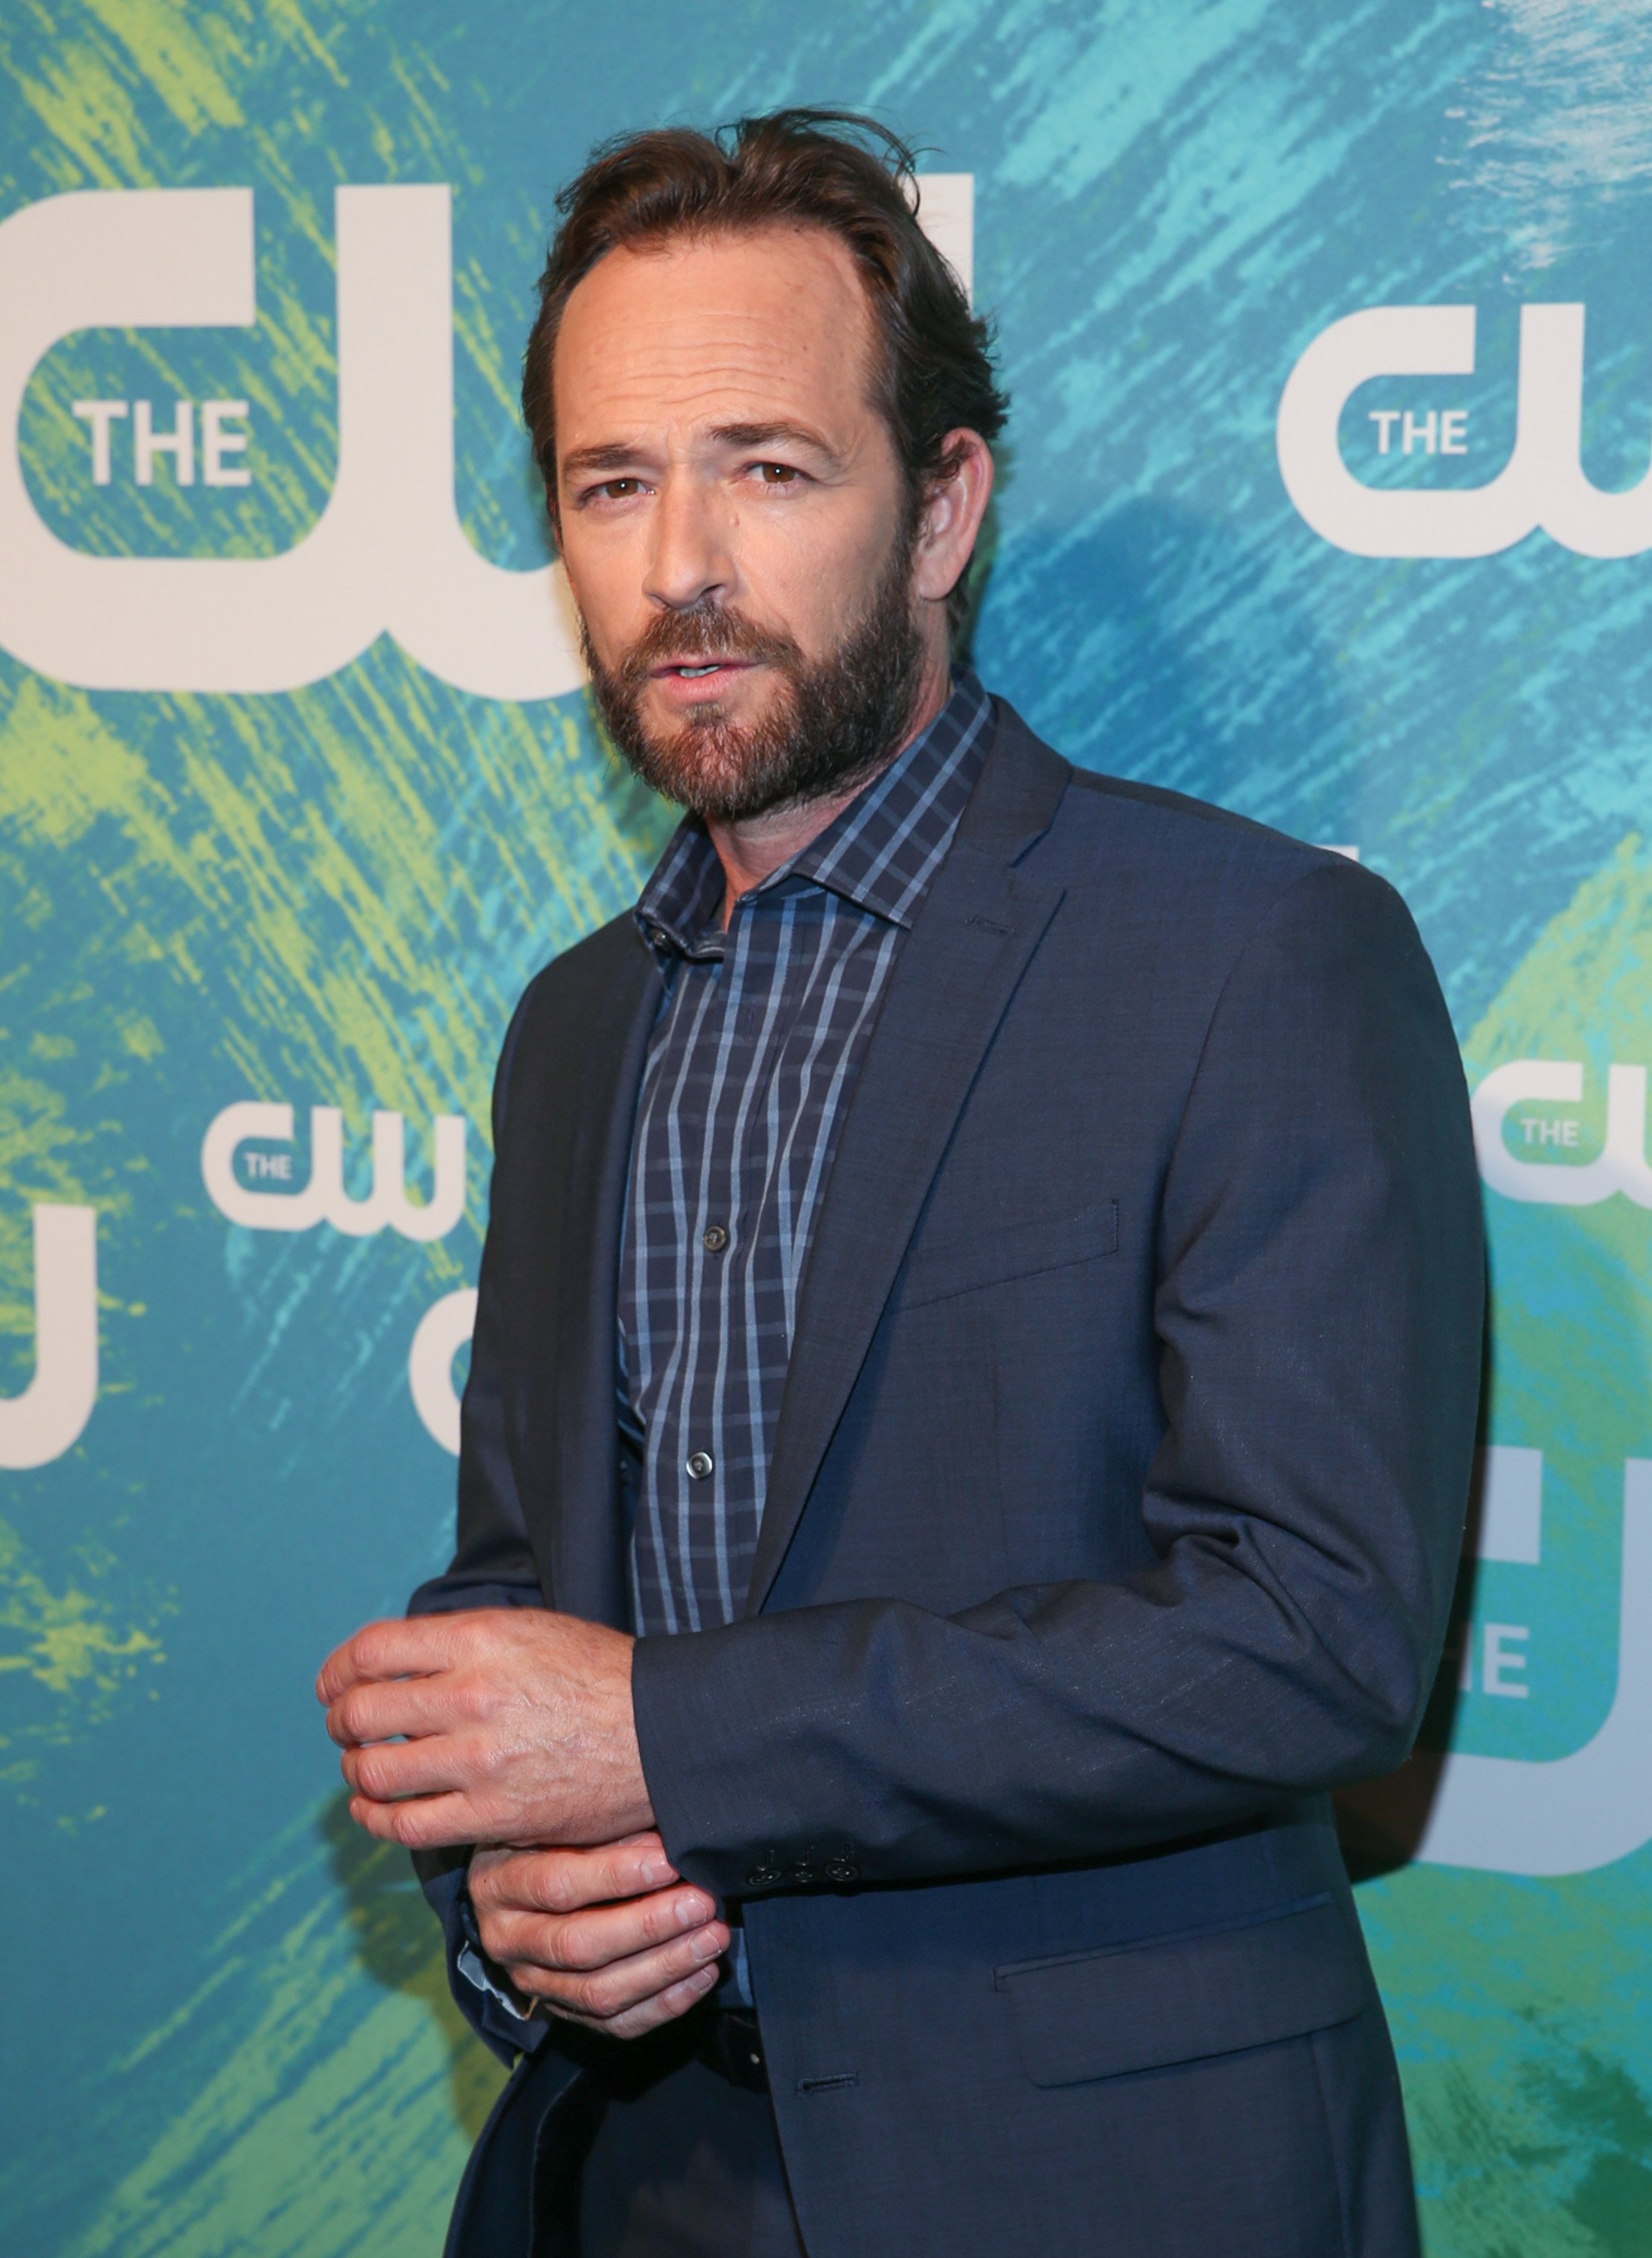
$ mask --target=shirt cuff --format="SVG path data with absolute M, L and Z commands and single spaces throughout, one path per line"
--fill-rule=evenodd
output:
M 736 1925 L 732 1928 L 730 1946 L 724 1958 L 724 1973 L 713 1995 L 716 2006 L 749 2011 L 755 2006 L 751 1985 L 743 1926 Z
M 455 1963 L 458 1972 L 475 1987 L 497 2001 L 518 2021 L 526 2024 L 533 2020 L 532 2006 L 524 2011 L 518 1996 L 491 1975 L 481 1954 L 475 1946 L 466 1943 L 457 1953 Z

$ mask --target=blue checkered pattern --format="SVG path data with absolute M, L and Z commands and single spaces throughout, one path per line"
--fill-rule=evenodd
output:
M 639 1466 L 630 1566 L 634 1624 L 640 1635 L 717 1627 L 738 1618 L 745 1603 L 805 1266 L 840 1123 L 900 941 L 948 849 L 983 759 L 991 707 L 975 678 L 961 674 L 944 712 L 817 840 L 737 904 L 727 932 L 721 931 L 722 870 L 702 827 L 685 820 L 641 897 L 636 917 L 665 974 L 665 998 L 650 1040 L 634 1133 L 620 1275 L 620 1426 Z

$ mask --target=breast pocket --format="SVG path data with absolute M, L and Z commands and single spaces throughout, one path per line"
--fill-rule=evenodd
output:
M 951 1237 L 933 1246 L 920 1246 L 913 1253 L 894 1298 L 897 1308 L 911 1309 L 989 1286 L 1116 1253 L 1119 1244 L 1118 1201 L 1107 1198 L 1080 1209 L 1031 1221 Z

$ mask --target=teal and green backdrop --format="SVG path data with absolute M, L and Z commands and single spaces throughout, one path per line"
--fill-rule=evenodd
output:
M 717 11 L 552 0 L 10 0 L 0 33 L 0 1769 L 5 1838 L 0 2055 L 0 2244 L 17 2258 L 434 2258 L 460 2164 L 499 2079 L 446 2004 L 432 1928 L 402 1864 L 350 1828 L 309 1686 L 323 1652 L 443 1561 L 452 1510 L 451 1426 L 486 1204 L 489 1070 L 513 999 L 534 968 L 630 899 L 670 820 L 618 771 L 591 726 L 512 398 L 555 190 L 601 136 L 796 100 L 871 106 L 925 146 L 925 217 L 998 323 L 1015 413 L 975 646 L 982 673 L 1075 760 L 1188 790 L 1362 857 L 1405 893 L 1441 970 L 1474 1090 L 1495 1290 L 1477 1529 L 1423 1758 L 1350 1814 L 1364 1915 L 1403 2063 L 1430 2258 L 1624 2258 L 1652 2249 L 1652 1189 L 1644 1111 L 1652 1042 L 1652 4 L 1637 0 L 766 0 Z

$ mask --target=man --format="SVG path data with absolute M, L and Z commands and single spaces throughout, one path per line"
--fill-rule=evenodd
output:
M 1398 897 L 1357 865 L 1167 793 L 1074 771 L 950 658 L 1003 412 L 981 326 L 912 217 L 905 152 L 876 159 L 853 120 L 794 111 L 725 136 L 648 133 L 603 153 L 563 197 L 523 399 L 603 714 L 635 768 L 687 812 L 639 905 L 541 973 L 514 1014 L 495 1085 L 496 1170 L 464 1422 L 457 1556 L 404 1622 L 370 1625 L 329 1659 L 318 1685 L 362 1824 L 415 1848 L 449 1935 L 456 1996 L 515 2070 L 465 2176 L 453 2252 L 1024 2258 L 1393 2258 L 1417 2247 L 1399 2084 L 1325 1796 L 1405 1757 L 1434 1677 L 1457 1558 L 1475 1419 L 1482 1273 L 1476 1179 L 1457 1049 L 1429 965 Z

